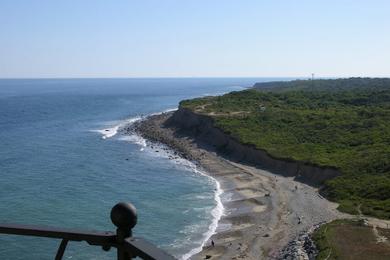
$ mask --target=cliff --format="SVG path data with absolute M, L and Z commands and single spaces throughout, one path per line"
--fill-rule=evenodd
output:
M 243 144 L 219 128 L 215 127 L 213 118 L 208 116 L 196 113 L 186 108 L 180 107 L 171 117 L 167 122 L 167 126 L 173 126 L 185 132 L 203 143 L 213 146 L 219 152 L 232 160 L 258 166 L 259 167 L 284 176 L 294 177 L 298 180 L 314 186 L 319 186 L 325 181 L 340 175 L 339 171 L 332 167 L 323 167 L 310 164 L 306 162 L 295 161 L 291 159 L 287 159 L 275 158 L 264 150 L 258 149 L 253 145 Z

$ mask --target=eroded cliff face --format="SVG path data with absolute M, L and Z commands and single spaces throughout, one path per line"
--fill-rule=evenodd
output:
M 286 159 L 274 158 L 265 151 L 256 148 L 252 145 L 242 144 L 235 139 L 230 135 L 215 127 L 213 119 L 209 116 L 198 114 L 188 109 L 180 107 L 167 122 L 167 125 L 175 126 L 200 141 L 206 144 L 211 145 L 217 149 L 217 151 L 229 157 L 231 160 L 255 165 L 261 168 L 269 170 L 272 172 L 286 176 L 294 177 L 298 180 L 316 186 L 320 186 L 324 181 L 340 175 L 340 173 L 337 169 L 330 167 L 322 167 L 302 162 Z

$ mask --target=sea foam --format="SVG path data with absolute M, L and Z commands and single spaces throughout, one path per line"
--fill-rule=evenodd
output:
M 116 121 L 115 124 L 109 127 L 103 129 L 95 130 L 91 130 L 89 131 L 96 132 L 102 134 L 102 139 L 105 139 L 113 137 L 116 135 L 117 135 L 118 131 L 126 126 L 130 125 L 142 119 L 144 117 L 138 116 L 119 121 Z
M 115 121 L 114 123 L 105 123 L 111 126 L 103 129 L 93 130 L 89 130 L 92 132 L 96 132 L 102 134 L 102 139 L 105 139 L 110 138 L 116 136 L 121 129 L 143 119 L 145 119 L 147 116 L 137 116 L 127 119 L 119 121 Z M 120 139 L 122 140 L 129 141 L 136 141 L 134 142 L 138 144 L 142 144 L 145 142 L 140 142 L 139 138 L 135 137 L 131 137 L 130 139 L 125 139 L 127 138 L 122 136 Z M 177 110 L 177 108 L 171 108 L 165 110 L 161 112 L 152 113 L 148 116 L 163 114 L 164 113 L 172 112 Z
M 219 220 L 220 220 L 224 213 L 224 209 L 221 198 L 223 191 L 219 182 L 215 178 L 211 176 L 206 172 L 202 170 L 194 163 L 188 160 L 181 157 L 177 158 L 169 161 L 181 167 L 184 167 L 197 174 L 210 179 L 210 180 L 214 185 L 214 200 L 216 204 L 214 208 L 211 210 L 211 214 L 212 220 L 208 227 L 207 231 L 202 234 L 202 239 L 196 242 L 197 246 L 181 256 L 179 259 L 184 260 L 188 259 L 192 256 L 202 251 L 202 249 L 209 240 L 213 234 L 215 234 L 217 229 Z M 162 144 L 157 144 L 153 143 L 153 150 L 150 145 L 147 145 L 144 151 L 149 152 L 155 156 L 159 157 L 168 158 L 173 155 L 173 151 L 166 146 Z M 199 228 L 192 227 L 190 226 L 186 228 L 191 231 L 195 232 Z M 155 153 L 157 149 L 159 152 Z
M 202 251 L 202 249 L 207 242 L 216 231 L 217 229 L 219 220 L 220 220 L 224 213 L 224 208 L 221 200 L 221 196 L 223 192 L 221 188 L 220 183 L 213 177 L 200 170 L 195 168 L 195 172 L 196 171 L 200 174 L 209 178 L 215 183 L 215 188 L 214 199 L 216 203 L 216 205 L 212 211 L 211 210 L 211 214 L 213 218 L 211 223 L 209 226 L 208 230 L 203 234 L 203 238 L 201 243 L 202 244 L 197 247 L 192 249 L 187 253 L 183 255 L 180 259 L 184 260 L 188 259 L 192 256 Z
M 201 169 L 194 163 L 181 157 L 172 160 L 168 160 L 171 162 L 188 169 L 195 173 L 210 179 L 214 185 L 214 200 L 216 204 L 214 208 L 211 211 L 212 220 L 208 227 L 207 231 L 202 234 L 202 239 L 196 243 L 197 246 L 180 257 L 180 259 L 185 260 L 202 251 L 202 249 L 207 242 L 216 231 L 218 226 L 218 223 L 224 213 L 224 209 L 221 198 L 223 191 L 219 182 L 214 178 Z M 149 152 L 155 155 L 155 156 L 169 158 L 174 152 L 163 144 L 153 144 L 153 149 L 147 145 L 147 141 L 142 137 L 136 134 L 131 134 L 129 135 L 121 135 L 118 140 L 128 141 L 141 146 L 140 150 Z M 118 134 L 121 129 L 147 117 L 142 116 L 138 116 L 126 120 L 120 121 L 118 123 L 111 127 L 99 130 L 91 130 L 94 132 L 102 133 L 102 139 L 105 139 L 113 137 Z M 159 112 L 150 114 L 149 116 L 161 114 L 177 110 L 177 107 Z M 198 228 L 190 227 L 187 228 L 194 231 Z M 156 149 L 160 152 L 155 154 Z

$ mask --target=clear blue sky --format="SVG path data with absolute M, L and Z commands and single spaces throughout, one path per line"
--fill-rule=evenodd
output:
M 386 0 L 251 0 L 154 0 L 116 0 L 110 1 L 100 0 L 0 0 L 0 77 L 176 77 L 293 76 L 307 76 L 313 72 L 320 76 L 390 76 L 390 1 Z

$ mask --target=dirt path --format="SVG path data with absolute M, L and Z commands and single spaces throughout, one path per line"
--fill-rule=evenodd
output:
M 360 204 L 357 209 L 359 214 L 358 213 L 358 217 L 361 219 L 364 219 L 365 224 L 368 226 L 372 227 L 373 233 L 377 239 L 377 242 L 380 243 L 384 243 L 390 246 L 390 242 L 385 236 L 381 236 L 378 231 L 377 228 L 388 229 L 390 228 L 390 220 L 387 220 L 370 217 L 365 216 L 361 213 Z

